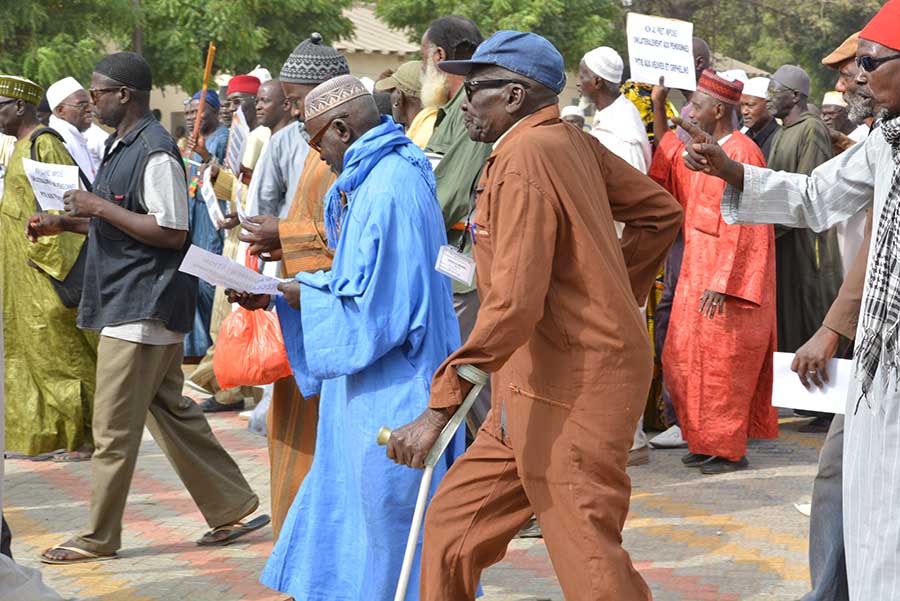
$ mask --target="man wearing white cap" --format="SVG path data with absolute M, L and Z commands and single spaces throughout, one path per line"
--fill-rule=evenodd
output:
M 597 107 L 591 132 L 608 149 L 646 175 L 651 159 L 651 148 L 641 116 L 634 104 L 622 95 L 619 89 L 624 69 L 623 60 L 616 51 L 608 47 L 599 47 L 585 54 L 579 67 L 579 80 L 577 86 L 581 94 L 589 98 Z
M 781 127 L 774 118 L 767 105 L 767 97 L 770 84 L 770 79 L 763 77 L 757 77 L 749 80 L 744 87 L 742 94 L 740 107 L 744 125 L 741 131 L 758 145 L 767 161 L 775 135 Z
M 585 121 L 585 114 L 579 105 L 569 105 L 562 108 L 560 112 L 561 120 L 571 124 L 579 129 L 584 129 Z
M 821 114 L 821 118 L 831 130 L 847 135 L 853 133 L 857 126 L 849 119 L 848 112 L 848 106 L 841 92 L 831 91 L 825 94 L 822 105 Z M 841 151 L 833 149 L 836 155 Z
M 64 139 L 66 148 L 88 180 L 93 182 L 98 166 L 96 159 L 89 150 L 88 141 L 84 134 L 92 125 L 93 107 L 87 92 L 73 77 L 67 77 L 52 84 L 47 90 L 47 99 L 52 112 L 49 123 L 50 127 L 59 133 Z
M 620 93 L 620 85 L 624 69 L 623 59 L 613 48 L 599 47 L 585 54 L 579 68 L 579 79 L 577 86 L 581 94 L 588 97 L 597 107 L 591 132 L 606 148 L 646 175 L 652 159 L 652 151 L 644 123 L 634 103 Z M 629 453 L 629 466 L 649 463 L 649 450 L 647 438 L 643 430 L 643 418 L 639 419 L 632 448 Z M 617 231 L 620 237 L 625 225 L 616 223 Z

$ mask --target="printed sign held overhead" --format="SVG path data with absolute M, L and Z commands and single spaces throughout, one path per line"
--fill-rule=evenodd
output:
M 661 76 L 665 78 L 665 85 L 670 88 L 695 91 L 696 85 L 693 50 L 693 24 L 689 22 L 634 13 L 628 13 L 627 24 L 628 49 L 632 81 L 654 85 L 658 84 Z

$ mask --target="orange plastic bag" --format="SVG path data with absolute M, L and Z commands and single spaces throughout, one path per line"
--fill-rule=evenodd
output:
M 214 373 L 221 388 L 227 389 L 239 386 L 262 386 L 293 375 L 287 354 L 277 314 L 273 311 L 261 310 L 250 311 L 240 307 L 222 321 L 216 342 L 213 360 Z

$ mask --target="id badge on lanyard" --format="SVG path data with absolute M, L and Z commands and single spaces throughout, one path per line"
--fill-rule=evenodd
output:
M 458 247 L 448 244 L 440 247 L 435 267 L 438 272 L 468 287 L 474 286 L 476 265 L 474 258 L 463 253 L 465 246 L 466 238 L 474 227 L 471 223 L 474 207 L 471 207 L 463 231 L 462 239 Z
M 435 267 L 438 272 L 451 278 L 456 281 L 468 286 L 473 285 L 475 278 L 475 260 L 471 257 L 467 256 L 451 245 L 444 245 L 440 247 Z

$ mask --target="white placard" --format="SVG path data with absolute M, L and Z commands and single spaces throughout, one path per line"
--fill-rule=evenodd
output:
M 653 85 L 658 84 L 661 76 L 665 76 L 665 85 L 669 88 L 674 88 L 692 91 L 696 90 L 695 67 L 693 52 L 693 24 L 689 22 L 634 13 L 628 13 L 627 28 L 628 49 L 632 81 Z
M 277 288 L 282 280 L 262 275 L 247 267 L 220 255 L 212 253 L 192 244 L 183 260 L 179 270 L 204 280 L 212 285 L 255 294 L 281 295 Z
M 241 164 L 245 146 L 250 132 L 246 119 L 240 106 L 233 114 L 226 157 L 226 164 L 239 182 L 241 178 L 240 174 Z
M 220 229 L 219 221 L 225 219 L 217 198 L 212 184 L 208 176 L 209 170 L 204 175 L 204 180 L 201 186 L 201 195 L 206 205 L 210 218 L 216 230 Z
M 791 365 L 795 356 L 793 353 L 785 353 L 775 352 L 774 357 L 774 384 L 772 406 L 829 413 L 844 414 L 849 391 L 853 376 L 853 361 L 845 359 L 832 359 L 828 364 L 827 370 L 830 380 L 823 389 L 813 385 L 808 389 L 803 386 L 796 373 L 791 370 Z
M 65 210 L 63 196 L 68 190 L 78 189 L 79 174 L 77 166 L 62 165 L 43 163 L 24 158 L 23 163 L 25 172 L 37 200 L 43 211 L 54 210 Z

